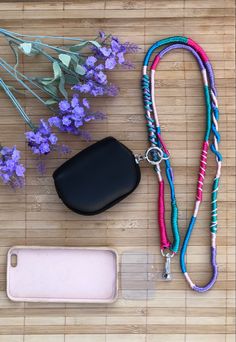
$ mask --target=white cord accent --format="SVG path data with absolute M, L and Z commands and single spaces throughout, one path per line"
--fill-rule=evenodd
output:
M 193 217 L 197 217 L 199 209 L 201 203 L 202 202 L 198 200 L 198 201 L 195 202 L 195 207 Z
M 216 107 L 218 108 L 218 102 L 216 97 L 213 91 L 211 89 L 211 93 L 210 91 L 212 99 Z
M 191 288 L 193 288 L 195 285 L 191 280 L 187 272 L 185 272 L 184 275 Z
M 159 121 L 156 107 L 155 98 L 155 70 L 152 69 L 151 72 L 151 93 L 152 105 L 153 109 L 154 117 L 156 124 L 157 127 L 159 127 Z
M 214 248 L 216 248 L 216 234 L 215 233 L 211 233 L 212 238 L 211 242 L 211 246 Z
M 206 69 L 202 69 L 202 71 L 201 71 L 204 83 L 205 86 L 208 86 L 208 80 L 207 76 Z
M 222 162 L 220 161 L 218 161 L 218 168 L 217 169 L 216 178 L 220 178 L 221 172 L 221 168 Z
M 199 174 L 204 180 L 205 176 L 204 174 L 203 176 L 203 174 L 199 172 Z

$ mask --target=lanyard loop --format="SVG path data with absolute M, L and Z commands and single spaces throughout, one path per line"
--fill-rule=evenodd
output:
M 218 188 L 221 171 L 221 165 L 222 157 L 218 149 L 218 144 L 220 140 L 220 135 L 218 131 L 218 123 L 219 115 L 217 99 L 213 70 L 209 60 L 205 52 L 199 45 L 189 38 L 177 36 L 164 39 L 157 42 L 150 47 L 144 59 L 142 84 L 145 114 L 151 147 L 159 147 L 163 152 L 164 158 L 170 155 L 161 136 L 161 131 L 155 103 L 155 71 L 158 64 L 165 54 L 174 49 L 185 49 L 192 53 L 198 62 L 201 72 L 203 80 L 206 109 L 206 127 L 204 139 L 202 146 L 200 162 L 195 205 L 193 215 L 191 219 L 186 233 L 181 251 L 180 260 L 181 269 L 184 274 L 187 281 L 192 289 L 199 292 L 204 292 L 210 289 L 214 284 L 217 278 L 216 247 L 217 219 L 217 198 Z M 212 277 L 209 283 L 202 287 L 195 285 L 190 278 L 187 272 L 185 258 L 186 253 L 191 234 L 195 224 L 200 205 L 202 201 L 203 185 L 206 171 L 208 150 L 211 133 L 213 137 L 210 147 L 216 158 L 216 174 L 213 181 L 212 192 L 212 199 L 211 224 L 210 228 L 211 234 L 211 253 Z M 178 222 L 178 210 L 175 197 L 174 178 L 169 158 L 165 159 L 165 170 L 171 193 L 171 220 L 173 239 L 172 244 L 167 236 L 165 220 L 164 185 L 164 181 L 159 167 L 159 175 L 158 221 L 160 232 L 160 245 L 163 254 L 169 256 L 169 253 L 163 253 L 165 249 L 171 250 L 174 254 L 178 252 L 180 241 Z M 163 45 L 167 45 L 156 56 L 151 66 L 151 80 L 147 73 L 147 69 L 151 55 L 155 50 Z M 170 259 L 168 260 L 168 270 L 169 266 Z

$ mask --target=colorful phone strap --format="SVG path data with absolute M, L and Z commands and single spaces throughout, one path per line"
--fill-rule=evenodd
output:
M 219 114 L 213 70 L 210 62 L 204 50 L 195 42 L 189 38 L 178 36 L 174 36 L 158 41 L 150 47 L 144 59 L 143 68 L 142 86 L 145 114 L 151 147 L 149 152 L 152 154 L 153 165 L 158 177 L 159 187 L 158 210 L 158 221 L 160 232 L 160 246 L 162 254 L 166 259 L 165 271 L 163 275 L 165 279 L 170 279 L 170 259 L 178 252 L 180 241 L 178 222 L 178 211 L 175 194 L 174 179 L 170 161 L 170 154 L 161 136 L 161 131 L 155 103 L 155 71 L 161 59 L 170 51 L 176 49 L 184 49 L 191 52 L 196 59 L 199 65 L 202 74 L 206 107 L 206 128 L 201 153 L 195 205 L 192 217 L 185 236 L 180 255 L 180 261 L 181 269 L 187 281 L 192 289 L 198 292 L 204 292 L 210 289 L 214 284 L 217 278 L 216 247 L 217 219 L 217 198 L 219 181 L 221 173 L 221 167 L 222 157 L 217 146 L 220 141 L 220 135 L 218 131 L 218 124 Z M 211 233 L 211 254 L 212 276 L 208 284 L 202 287 L 195 285 L 187 272 L 185 258 L 187 248 L 197 217 L 200 206 L 203 196 L 203 187 L 207 164 L 207 157 L 210 144 L 211 151 L 215 154 L 216 162 L 216 174 L 212 184 L 211 219 L 210 231 Z M 171 222 L 173 238 L 172 243 L 168 238 L 165 221 L 164 182 L 161 172 L 160 164 L 163 159 L 165 162 L 165 170 L 170 189 L 171 199 Z M 152 53 L 163 45 L 167 45 L 162 50 L 158 52 L 154 59 L 150 69 L 150 77 L 148 74 L 148 66 Z

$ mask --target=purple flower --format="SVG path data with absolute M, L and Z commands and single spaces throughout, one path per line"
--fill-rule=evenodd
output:
M 76 94 L 74 94 L 71 101 L 71 105 L 73 108 L 78 105 L 79 102 L 78 97 Z M 69 106 L 68 109 L 70 108 Z
M 106 94 L 109 96 L 117 96 L 119 92 L 119 90 L 117 86 L 113 84 L 109 84 L 111 85 L 107 86 Z
M 118 62 L 119 64 L 123 64 L 125 62 L 124 53 L 123 52 L 119 52 L 118 54 L 117 52 Z
M 113 57 L 109 57 L 111 58 L 107 58 L 105 62 L 105 68 L 110 70 L 114 69 L 114 68 L 116 65 L 117 64 L 115 58 Z
M 88 110 L 90 107 L 89 101 L 85 98 L 84 97 L 82 101 L 84 108 L 85 106 Z
M 133 68 L 133 64 L 125 58 L 127 53 L 136 53 L 139 49 L 137 45 L 129 42 L 121 43 L 118 38 L 110 35 L 106 36 L 104 32 L 100 32 L 98 42 L 99 40 L 100 46 L 94 46 L 90 49 L 94 54 L 88 57 L 87 57 L 83 66 L 86 72 L 81 83 L 74 85 L 72 89 L 82 94 L 88 94 L 94 96 L 101 96 L 105 95 L 110 96 L 116 96 L 118 93 L 118 88 L 114 85 L 109 85 L 107 77 L 106 70 L 112 70 L 119 65 L 127 69 Z M 60 110 L 68 113 L 70 111 L 69 106 L 67 102 L 60 105 Z M 72 107 L 76 106 L 72 103 L 71 103 Z M 86 106 L 84 103 L 83 105 L 85 108 Z M 63 109 L 66 107 L 66 110 Z
M 78 105 L 79 106 L 77 106 L 73 109 L 73 113 L 79 116 L 79 117 L 82 116 L 80 117 L 84 116 L 84 108 L 83 107 Z
M 113 52 L 116 53 L 120 52 L 122 46 L 118 40 L 118 39 L 113 37 L 111 41 L 111 47 Z
M 60 110 L 64 111 L 68 110 L 69 107 L 70 109 L 70 103 L 66 100 L 62 100 L 62 102 L 61 100 L 59 104 Z
M 89 82 L 84 84 L 79 84 L 72 87 L 73 90 L 77 90 L 81 92 L 82 93 L 87 93 L 91 90 L 91 86 L 90 86 Z
M 71 124 L 71 121 L 69 116 L 64 116 L 62 119 L 62 121 L 63 125 L 68 126 Z
M 104 65 L 102 64 L 100 64 L 96 66 L 95 69 L 97 71 L 105 70 L 104 69 Z
M 141 49 L 136 44 L 128 42 L 125 42 L 124 45 L 126 49 L 126 52 L 130 54 L 132 54 L 136 53 Z
M 104 87 L 100 86 L 98 86 L 95 84 L 91 91 L 91 94 L 96 97 L 96 96 L 100 96 L 105 94 Z
M 99 47 L 99 50 L 102 54 L 103 56 L 108 57 L 109 57 L 112 52 L 112 49 L 110 48 L 105 47 L 101 47 L 100 49 Z
M 107 76 L 103 73 L 105 72 L 99 71 L 95 76 L 95 80 L 100 84 L 106 84 L 107 82 Z
M 97 62 L 97 58 L 93 57 L 95 56 L 90 56 L 86 59 L 85 64 L 88 66 L 95 66 L 93 65 Z
M 50 117 L 48 120 L 48 121 L 50 125 L 50 126 L 54 126 L 58 128 L 60 127 L 61 121 L 59 117 L 55 116 L 54 117 Z
M 48 123 L 49 121 L 50 126 L 56 126 L 60 131 L 82 136 L 83 134 L 81 128 L 87 121 L 102 119 L 103 116 L 101 114 L 100 116 L 96 115 L 90 111 L 90 105 L 89 101 L 85 98 L 80 99 L 76 93 L 70 102 L 68 102 L 70 105 L 65 112 L 63 109 L 62 111 L 59 103 L 59 111 L 57 115 L 53 117 L 49 118 Z
M 54 133 L 52 133 L 50 125 L 42 119 L 41 118 L 40 123 L 40 124 L 37 130 L 35 131 L 30 131 L 25 133 L 26 139 L 28 143 L 29 147 L 30 147 L 34 154 L 41 155 L 43 155 L 48 154 L 51 150 L 55 149 L 56 144 L 58 139 Z M 54 122 L 56 121 L 54 117 Z
M 14 188 L 21 187 L 24 185 L 24 180 L 25 168 L 20 162 L 20 153 L 16 148 L 16 147 L 11 148 L 4 146 L 6 147 L 0 147 L 0 177 L 5 185 L 6 184 L 7 184 Z
M 104 40 L 106 36 L 104 32 L 102 30 L 101 32 L 100 30 L 99 35 L 102 40 Z

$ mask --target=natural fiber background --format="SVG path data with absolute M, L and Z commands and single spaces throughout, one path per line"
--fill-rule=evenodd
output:
M 193 293 L 185 283 L 176 258 L 172 266 L 174 281 L 166 283 L 158 278 L 163 266 L 158 245 L 159 241 L 156 220 L 156 179 L 150 166 L 142 165 L 142 181 L 137 191 L 122 202 L 101 215 L 90 217 L 82 217 L 67 210 L 56 195 L 51 176 L 52 170 L 64 161 L 55 155 L 48 158 L 46 175 L 42 177 L 36 173 L 36 162 L 27 148 L 24 138 L 25 125 L 1 90 L 0 95 L 0 140 L 2 144 L 16 145 L 24 151 L 24 159 L 28 167 L 25 190 L 13 192 L 4 186 L 0 187 L 0 342 L 156 342 L 160 341 L 191 342 L 234 342 L 234 241 L 235 232 L 234 201 L 235 112 L 234 99 L 234 0 L 175 0 L 171 1 L 157 0 L 110 0 L 73 1 L 0 1 L 0 25 L 10 30 L 32 34 L 65 35 L 69 36 L 94 37 L 99 29 L 116 34 L 124 40 L 129 40 L 139 44 L 142 49 L 135 57 L 136 70 L 111 72 L 111 79 L 120 86 L 121 92 L 117 98 L 96 99 L 93 105 L 108 112 L 108 119 L 102 123 L 89 123 L 88 127 L 96 140 L 108 135 L 113 135 L 129 146 L 134 152 L 141 152 L 147 147 L 146 132 L 140 88 L 140 73 L 144 52 L 155 41 L 168 36 L 183 35 L 193 38 L 205 49 L 213 64 L 219 94 L 221 143 L 220 147 L 224 157 L 223 172 L 219 197 L 218 261 L 220 273 L 218 281 L 213 290 L 204 294 Z M 59 305 L 12 303 L 6 298 L 5 289 L 6 254 L 9 247 L 17 244 L 36 245 L 111 246 L 117 248 L 120 254 L 137 250 L 137 259 L 124 259 L 127 274 L 132 274 L 126 287 L 132 290 L 145 287 L 140 271 L 140 251 L 154 256 L 146 266 L 154 278 L 152 296 L 125 299 L 121 291 L 119 300 L 113 305 Z M 192 211 L 196 185 L 201 141 L 205 122 L 205 112 L 200 73 L 192 56 L 181 51 L 170 53 L 161 64 L 157 73 L 158 105 L 164 138 L 171 152 L 180 214 L 181 236 L 185 231 Z M 204 201 L 188 252 L 188 267 L 195 281 L 200 283 L 209 279 L 209 205 L 210 177 L 206 179 Z M 37 120 L 48 112 L 28 96 L 23 96 L 22 101 L 27 111 Z M 45 72 L 49 68 L 43 59 L 35 60 L 24 58 L 23 69 L 28 72 Z M 89 144 L 64 134 L 63 139 L 69 143 L 75 153 Z M 5 41 L 0 39 L 1 54 L 13 61 Z M 207 175 L 212 177 L 214 161 L 211 157 Z M 169 215 L 169 197 L 167 197 L 167 214 Z

